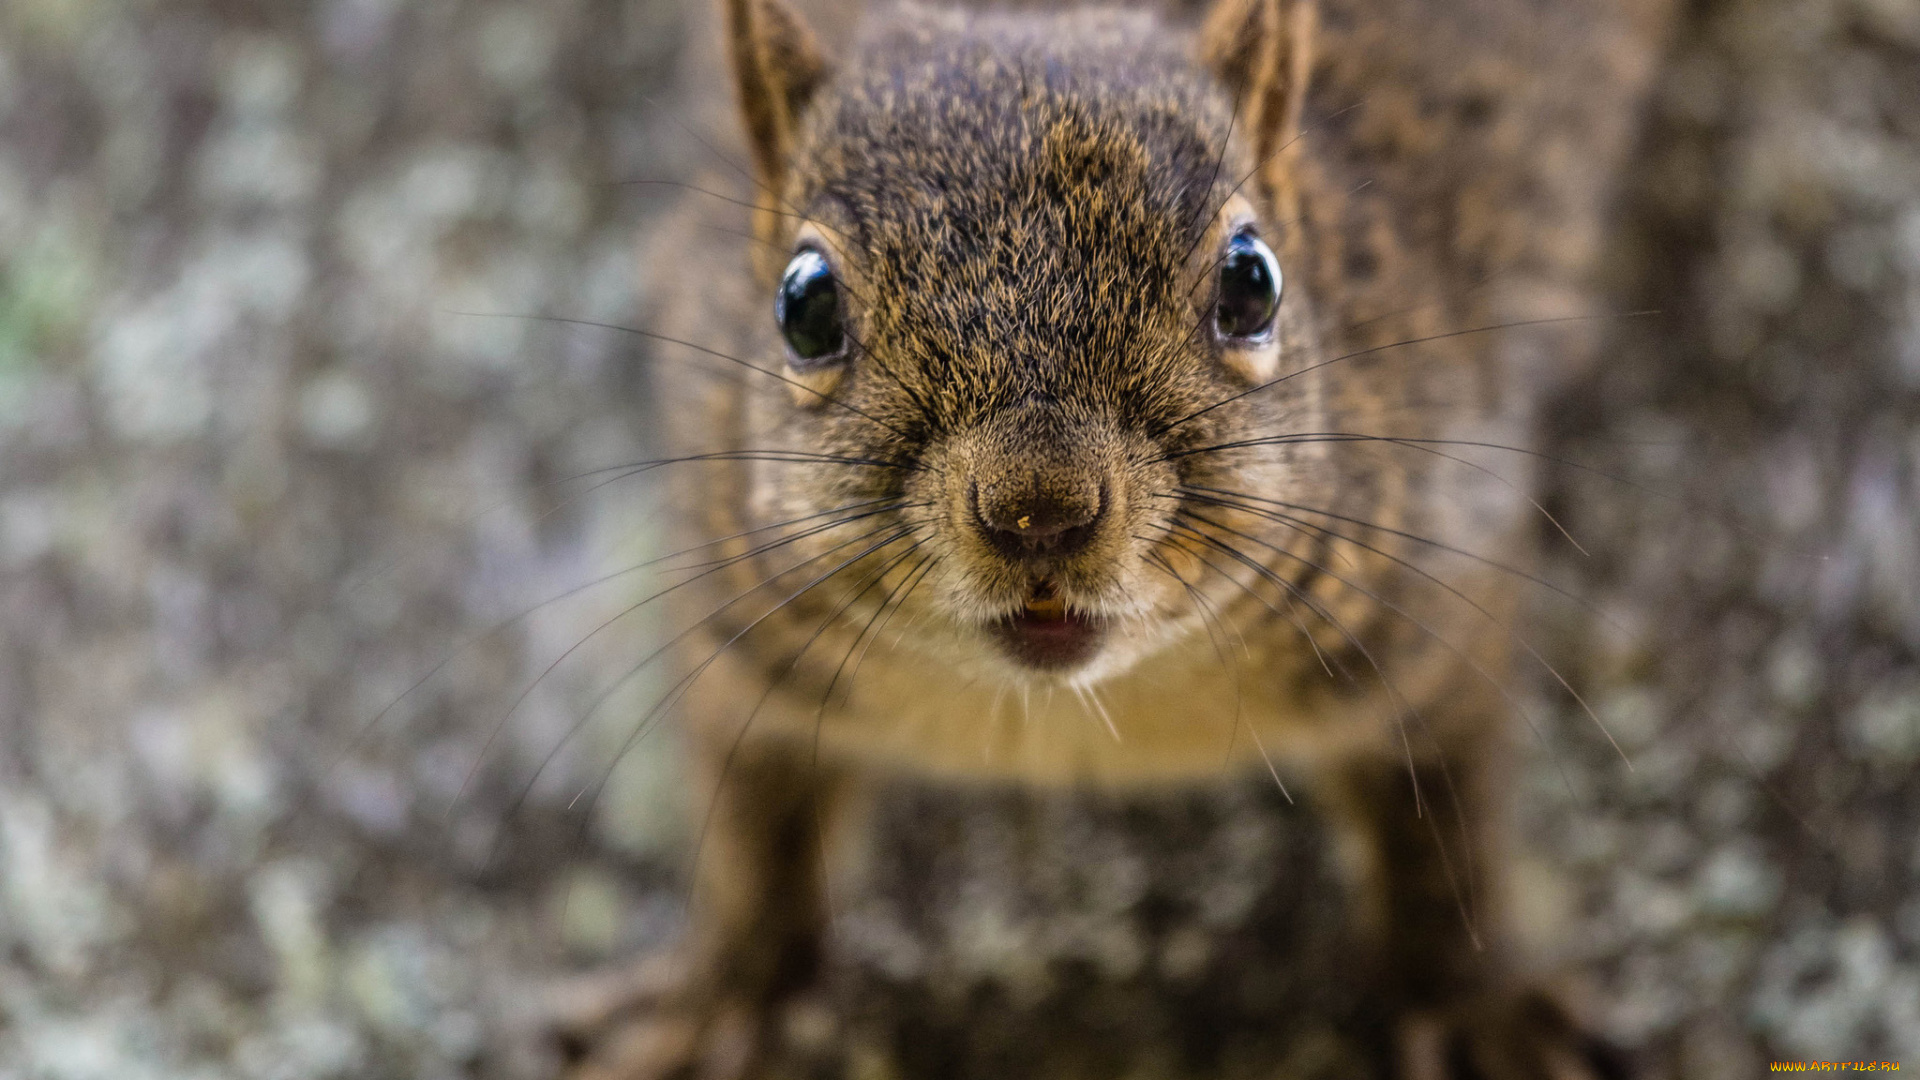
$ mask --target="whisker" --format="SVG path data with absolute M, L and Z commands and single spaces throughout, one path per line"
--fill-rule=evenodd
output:
M 1284 783 L 1273 760 L 1259 735 L 1256 725 L 1246 721 L 1245 726 L 1256 747 L 1269 774 L 1280 791 L 1290 805 L 1294 805 L 1294 800 Z
M 1251 722 L 1244 718 L 1244 682 L 1239 665 L 1232 664 L 1216 644 L 1216 650 L 1223 667 L 1227 669 L 1234 679 L 1235 703 L 1233 715 L 1228 727 L 1229 738 L 1226 753 L 1229 761 L 1238 729 L 1244 724 L 1252 735 L 1273 780 L 1287 802 L 1292 805 L 1294 800 L 1273 765 Z M 1187 591 L 1203 614 L 1203 621 L 1208 618 L 1219 626 L 1223 635 L 1227 632 L 1228 626 L 1214 604 L 1197 589 L 1189 586 Z M 1196 554 L 1202 563 L 1213 569 L 1229 582 L 1240 585 L 1236 579 L 1213 565 L 1210 559 Z M 1243 657 L 1251 656 L 1243 636 L 1235 634 L 1240 637 Z M 1257 596 L 1250 587 L 1241 586 L 1244 591 Z M 1214 635 L 1209 631 L 1210 642 Z
M 1224 251 L 1211 261 L 1189 288 L 1186 295 L 1189 302 L 1193 300 L 1195 293 L 1200 286 L 1209 282 L 1213 273 L 1228 257 L 1228 253 Z M 1358 182 L 1344 194 L 1351 196 L 1360 192 L 1372 184 L 1372 178 Z M 1276 227 L 1281 230 L 1287 229 L 1302 219 L 1303 215 L 1285 221 L 1277 222 Z M 1196 330 L 1205 325 L 1204 317 L 1196 328 Z
M 1288 610 L 1283 611 L 1250 586 L 1244 585 L 1200 553 L 1182 548 L 1191 555 L 1266 607 L 1274 616 L 1288 620 L 1301 635 L 1331 681 L 1338 678 L 1333 668 L 1340 666 L 1340 675 L 1352 683 L 1355 679 L 1341 664 L 1331 663 L 1293 608 L 1293 597 L 1288 593 L 1282 593 L 1282 600 L 1288 604 Z M 1148 557 L 1156 567 L 1183 587 L 1190 587 L 1172 568 L 1158 551 L 1150 551 Z M 1133 537 L 1147 544 L 1157 546 L 1165 541 L 1136 535 Z M 1172 520 L 1161 523 L 1162 527 L 1172 531 L 1175 526 Z M 1176 508 L 1175 517 L 1181 512 Z
M 1236 99 L 1229 115 L 1229 121 L 1224 134 L 1207 183 L 1202 193 L 1200 207 L 1186 228 L 1196 236 L 1180 262 L 1185 263 L 1205 238 L 1207 228 L 1220 211 L 1216 208 L 1206 213 L 1212 191 L 1218 181 L 1221 168 L 1231 145 L 1233 132 L 1237 122 L 1241 102 Z
M 899 611 L 924 579 L 941 560 L 942 556 L 932 555 L 921 560 L 907 576 L 896 599 L 892 595 L 888 598 L 893 604 L 890 611 L 884 602 L 882 608 L 883 615 L 860 651 L 847 675 L 849 689 L 842 702 L 850 704 L 852 683 L 872 646 L 878 641 L 886 626 Z
M 657 719 L 664 717 L 705 670 L 738 641 L 762 622 L 817 586 L 911 532 L 911 528 L 905 528 L 871 546 L 817 577 L 738 631 L 672 687 L 640 719 L 597 780 L 580 790 L 567 805 L 569 812 L 591 792 L 590 807 L 597 801 L 616 768 L 637 742 L 655 727 Z M 719 800 L 717 795 L 710 803 L 695 847 L 694 866 L 690 868 L 690 880 L 697 886 L 699 857 L 704 848 L 704 839 Z M 720 782 L 723 786 L 752 720 L 752 715 L 735 736 L 723 763 Z M 584 842 L 590 819 L 582 819 L 575 842 L 576 848 Z M 691 885 L 686 903 L 690 907 L 693 898 Z M 767 694 L 778 684 L 776 680 L 769 683 Z
M 581 789 L 566 806 L 569 811 L 591 790 L 594 803 L 624 756 L 655 727 L 655 720 L 665 715 L 699 676 L 730 647 L 767 618 L 778 612 L 802 595 L 903 536 L 912 533 L 910 526 L 870 547 L 816 578 L 777 604 L 724 642 L 692 671 L 673 686 L 643 715 L 597 781 Z M 754 718 L 774 691 L 791 671 L 804 651 L 804 646 L 783 672 L 770 680 L 759 701 L 731 742 L 720 771 L 719 785 L 723 787 Z M 689 889 L 683 905 L 683 916 L 691 908 L 698 883 L 698 869 L 706 835 L 719 802 L 719 793 L 718 789 L 709 802 L 694 850 L 693 864 L 689 869 Z M 808 645 L 835 620 L 844 608 L 844 604 L 826 617 L 809 639 Z M 612 687 L 574 727 L 575 732 L 611 693 Z M 584 818 L 575 841 L 576 848 L 583 843 L 590 818 Z M 690 628 L 688 632 L 719 613 L 723 606 Z M 754 591 L 792 570 L 762 582 Z M 615 686 L 633 675 L 637 667 L 628 672 Z M 531 790 L 531 781 L 521 796 Z
M 668 335 L 617 324 L 568 317 L 528 315 L 515 313 L 449 312 L 474 317 L 519 319 L 550 322 L 615 331 L 665 343 L 678 345 L 743 367 L 810 394 L 824 402 L 846 410 L 871 422 L 904 439 L 909 438 L 904 431 L 840 399 L 776 372 L 730 354 Z
M 1450 301 L 1436 300 L 1406 305 L 1349 323 L 1339 329 L 1342 334 L 1347 334 L 1396 316 L 1444 306 Z M 1462 287 L 1460 296 L 1464 298 L 1490 285 L 1513 271 L 1504 269 L 1489 270 L 1477 280 Z
M 523 804 L 540 778 L 558 755 L 617 691 L 647 666 L 691 635 L 708 622 L 733 606 L 783 577 L 852 545 L 901 526 L 884 525 L 854 537 L 782 570 L 733 597 L 650 652 L 601 692 L 592 704 L 545 756 L 510 807 L 509 816 Z M 803 534 L 786 538 L 718 565 L 657 592 L 611 617 L 570 648 L 545 669 L 539 678 L 524 691 L 492 731 L 454 800 L 455 806 L 484 763 L 511 715 L 539 683 L 565 659 L 598 634 L 643 606 L 689 584 L 761 553 L 838 526 L 815 526 Z
M 1226 501 L 1208 498 L 1207 502 L 1227 508 L 1260 515 L 1297 529 L 1308 529 L 1347 542 L 1388 559 L 1458 598 L 1488 620 L 1548 672 L 1577 703 L 1603 734 L 1630 771 L 1634 769 L 1631 759 L 1584 698 L 1559 671 L 1509 625 L 1466 594 L 1413 562 L 1375 546 L 1320 525 L 1290 516 L 1253 507 L 1236 506 Z M 1545 747 L 1544 736 L 1523 710 L 1522 715 Z M 1562 768 L 1562 778 L 1566 782 L 1568 793 L 1572 795 L 1571 781 Z
M 784 450 L 756 450 L 748 449 L 656 459 L 595 468 L 533 484 L 531 490 L 539 493 L 578 480 L 601 476 L 605 478 L 585 489 L 562 499 L 533 518 L 532 523 L 538 525 L 590 495 L 614 483 L 672 465 L 713 460 L 757 460 L 832 463 L 901 469 L 905 471 L 921 471 L 922 466 Z M 346 595 L 353 595 L 388 573 L 400 560 L 396 555 L 354 576 L 358 579 L 343 587 Z M 462 521 L 469 525 L 518 502 L 517 498 L 506 498 L 466 516 Z M 418 686 L 411 688 L 382 710 L 383 714 Z M 759 454 L 783 455 L 762 459 Z M 471 640 L 458 648 L 471 647 Z
M 1544 505 L 1525 490 L 1498 472 L 1465 457 L 1433 449 L 1433 445 L 1449 445 L 1502 450 L 1543 459 L 1581 469 L 1588 467 L 1525 448 L 1474 440 L 1389 436 L 1347 432 L 1316 432 L 1263 437 L 1184 450 L 1168 455 L 1168 459 L 1256 446 L 1354 442 L 1394 445 L 1416 450 L 1463 465 L 1490 477 L 1526 501 L 1572 546 L 1583 556 L 1591 557 L 1587 550 Z M 1587 470 L 1630 487 L 1640 487 L 1631 482 L 1596 470 Z
M 844 235 L 840 231 L 795 207 L 776 190 L 719 150 L 669 111 L 669 120 L 773 201 L 774 206 L 764 207 L 757 203 L 749 203 L 689 185 L 680 186 L 758 211 L 762 209 L 812 225 L 830 235 L 828 239 L 842 259 L 849 258 Z M 842 330 L 863 356 L 870 358 L 873 366 L 886 374 L 914 403 L 924 418 L 929 415 L 928 408 L 917 392 L 844 325 Z M 716 229 L 751 241 L 783 255 L 778 247 L 754 234 L 728 229 Z M 864 304 L 868 301 L 837 272 L 831 275 L 837 286 L 845 289 Z
M 1407 442 L 1409 447 L 1471 468 L 1493 479 L 1528 503 L 1577 551 L 1584 557 L 1592 557 L 1589 553 L 1553 514 L 1531 494 L 1501 474 L 1479 463 L 1464 457 L 1435 449 L 1417 442 Z
M 654 178 L 610 181 L 607 186 L 618 187 L 673 187 L 703 195 L 743 208 L 756 211 L 764 209 L 759 203 L 741 199 L 688 182 Z M 801 214 L 774 207 L 764 207 L 770 212 L 782 217 L 793 219 L 830 231 L 830 227 Z
M 790 249 L 777 245 L 747 230 L 737 229 L 705 222 L 694 222 L 694 226 L 700 229 L 735 238 L 754 244 L 776 255 L 791 255 Z M 843 277 L 836 272 L 830 275 L 837 287 L 846 291 L 864 304 L 868 303 L 867 299 Z M 855 345 L 861 345 L 860 341 L 854 337 Z
M 1312 612 L 1333 627 L 1368 663 L 1382 683 L 1383 688 L 1405 713 L 1419 718 L 1418 712 L 1392 683 L 1369 649 L 1343 623 L 1314 601 L 1294 584 L 1231 545 L 1190 526 L 1176 525 L 1182 533 L 1224 552 L 1295 597 Z M 1405 754 L 1410 779 L 1413 783 L 1417 810 L 1425 805 L 1421 794 L 1412 749 L 1403 718 L 1397 725 Z M 1204 520 L 1189 514 L 1195 520 Z M 1293 554 L 1277 548 L 1284 554 Z
M 782 198 L 779 192 L 718 148 L 664 105 L 656 95 L 649 94 L 644 96 L 650 107 L 691 138 L 702 148 L 771 199 L 782 209 L 793 211 L 797 216 L 801 211 Z M 825 230 L 826 225 L 803 218 Z
M 1378 524 L 1374 522 L 1321 509 L 1231 490 L 1198 485 L 1181 485 L 1180 490 L 1240 500 L 1246 503 L 1267 505 L 1286 510 L 1308 513 L 1352 524 L 1439 550 L 1503 572 L 1552 592 L 1582 607 L 1584 611 L 1604 620 L 1611 626 L 1624 632 L 1625 628 L 1600 608 L 1584 598 L 1546 579 L 1522 569 L 1463 548 L 1414 533 Z M 1249 512 L 1258 512 L 1254 506 L 1240 506 Z
M 645 565 L 670 561 L 702 550 L 761 533 L 850 511 L 876 508 L 874 513 L 927 506 L 923 503 L 906 504 L 898 502 L 896 497 L 889 496 L 840 506 L 832 509 L 791 518 L 785 521 L 743 530 L 711 540 L 704 541 L 650 560 Z M 712 565 L 715 560 L 705 563 L 678 566 L 667 568 L 672 571 L 695 569 Z
M 1001 706 L 1008 684 L 1003 681 L 997 684 L 988 709 L 989 719 L 984 735 L 982 747 L 982 764 L 990 764 L 995 739 L 1003 729 Z
M 1622 313 L 1520 320 L 1412 338 L 1349 352 L 1272 379 L 1220 400 L 1155 429 L 1149 434 L 1157 437 L 1198 417 L 1254 394 L 1282 384 L 1294 378 L 1349 360 L 1393 349 L 1460 337 L 1533 326 L 1565 324 L 1615 318 L 1627 318 L 1658 313 L 1649 310 Z
M 681 697 L 697 678 L 724 652 L 763 621 L 820 584 L 888 545 L 911 534 L 910 527 L 869 548 L 812 581 L 749 624 L 712 653 L 649 711 L 615 756 L 615 765 L 645 733 L 657 714 L 663 717 L 662 706 L 671 709 L 670 699 L 678 689 Z M 719 783 L 723 785 L 751 726 L 772 694 L 795 669 L 805 653 L 824 631 L 834 623 L 859 594 L 844 601 L 824 619 L 778 675 L 768 681 L 768 685 L 734 736 L 723 761 Z M 685 907 L 690 908 L 693 900 L 693 889 L 698 883 L 698 865 L 719 799 L 718 791 L 709 804 L 696 840 L 693 864 L 689 871 L 690 885 Z M 603 788 L 611 769 L 602 776 L 598 786 Z
M 820 747 L 826 714 L 836 683 L 878 618 L 888 610 L 888 605 L 904 583 L 896 583 L 858 631 L 824 689 L 815 719 L 809 767 L 816 776 L 820 767 Z M 903 551 L 891 557 L 868 576 L 864 584 L 847 599 L 821 626 L 809 640 L 808 648 L 822 631 L 875 586 L 881 583 L 889 572 L 914 554 L 928 539 L 922 536 Z M 830 888 L 825 837 L 825 823 L 816 799 L 813 806 L 823 895 L 829 929 L 837 925 Z M 805 651 L 804 647 L 794 660 L 796 664 Z M 851 676 L 847 693 L 850 701 Z
M 1404 619 L 1464 662 L 1504 699 L 1531 726 L 1535 726 L 1531 716 L 1496 679 L 1474 660 L 1435 631 L 1423 621 L 1366 587 L 1341 576 L 1285 547 L 1250 535 L 1190 510 L 1187 515 L 1190 519 L 1273 551 L 1282 556 L 1303 563 L 1332 580 L 1362 595 Z
M 1402 703 L 1405 713 L 1412 716 L 1430 741 L 1438 745 L 1438 741 L 1420 713 L 1412 707 L 1411 703 L 1395 689 L 1369 651 L 1348 631 L 1323 610 L 1317 612 L 1330 621 L 1358 649 L 1381 678 L 1383 685 L 1391 695 Z M 1436 832 L 1436 839 L 1443 866 L 1456 899 L 1463 922 L 1476 950 L 1484 948 L 1469 907 L 1468 893 L 1463 892 L 1455 878 L 1444 842 L 1440 842 Z M 1465 815 L 1464 803 L 1459 796 L 1457 788 L 1443 754 L 1435 758 L 1451 803 L 1455 809 L 1456 817 L 1460 823 L 1463 838 L 1469 836 Z M 1413 784 L 1416 816 L 1426 816 L 1423 812 L 1425 801 L 1421 793 L 1418 777 L 1418 770 L 1413 759 L 1411 745 L 1406 733 L 1406 726 L 1403 721 L 1399 726 L 1410 778 Z M 1290 589 L 1291 585 L 1229 545 L 1197 530 L 1191 530 L 1192 534 L 1203 539 L 1236 558 L 1246 562 L 1257 570 Z M 1311 561 L 1285 549 L 1236 532 L 1230 529 L 1225 529 L 1244 538 L 1271 548 L 1279 553 L 1313 565 Z M 1366 593 L 1364 589 L 1340 578 L 1323 567 L 1316 567 L 1320 573 L 1350 588 Z M 1189 514 L 1193 519 L 1217 528 L 1224 528 L 1197 514 Z M 1464 845 L 1467 855 L 1471 856 L 1471 844 L 1469 839 Z M 1392 605 L 1373 597 L 1376 601 L 1391 609 Z M 1497 683 L 1493 683 L 1496 690 L 1503 692 Z M 1430 824 L 1430 828 L 1437 830 L 1437 825 Z M 1424 625 L 1413 619 L 1416 625 Z M 1303 595 L 1302 602 L 1308 602 Z
M 1366 103 L 1363 99 L 1334 112 L 1307 126 L 1263 157 L 1239 180 L 1202 220 L 1209 222 L 1220 213 L 1245 184 L 1281 154 L 1312 133 Z M 1190 258 L 1205 235 L 1203 231 L 1195 240 L 1181 260 L 1183 262 Z
M 820 735 L 826 712 L 839 679 L 877 621 L 888 608 L 895 593 L 903 586 L 903 582 L 896 584 L 859 629 L 839 664 L 829 678 L 817 710 L 812 752 L 814 768 L 818 767 Z M 851 598 L 846 606 L 849 607 L 884 579 L 886 573 L 913 555 L 927 540 L 923 537 L 907 547 L 904 551 L 893 557 L 872 576 L 870 581 Z
M 1069 688 L 1080 704 L 1083 712 L 1089 720 L 1097 720 L 1102 721 L 1107 732 L 1117 745 L 1121 745 L 1124 741 L 1104 705 L 1089 699 L 1088 688 L 1078 683 L 1070 683 Z
M 665 715 L 691 688 L 694 682 L 729 648 L 754 629 L 813 589 L 866 558 L 913 533 L 913 526 L 898 526 L 885 537 L 811 581 L 744 626 L 673 686 L 663 698 L 644 715 L 638 731 L 647 726 L 652 720 Z M 636 738 L 631 736 L 614 760 L 623 755 Z M 843 605 L 834 615 L 845 609 Z
M 925 502 L 903 503 L 888 500 L 887 504 L 846 520 L 849 522 L 888 513 L 920 509 L 933 505 Z M 741 555 L 731 555 L 670 567 L 662 572 L 676 572 L 708 569 L 713 567 L 730 565 L 739 559 Z M 806 533 L 770 542 L 762 548 L 743 553 L 748 558 L 812 534 Z M 818 531 L 827 531 L 825 526 Z
M 361 748 L 386 716 L 448 666 L 455 659 L 480 642 L 546 608 L 602 585 L 704 547 L 749 535 L 889 501 L 882 499 L 842 507 L 739 533 L 674 553 L 653 558 L 602 576 L 525 607 L 477 632 L 458 644 L 439 661 L 360 727 L 347 747 L 341 751 L 329 768 L 329 774 Z M 861 518 L 855 517 L 836 524 L 845 524 Z

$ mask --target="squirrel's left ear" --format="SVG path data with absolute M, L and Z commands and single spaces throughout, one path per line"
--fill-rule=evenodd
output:
M 1285 162 L 1300 134 L 1300 121 L 1309 82 L 1317 10 L 1312 0 L 1215 0 L 1199 33 L 1200 58 L 1235 94 L 1240 130 L 1250 133 L 1258 172 L 1269 195 L 1281 205 L 1275 208 L 1288 216 L 1293 195 Z
M 830 68 L 811 31 L 785 0 L 721 0 L 727 48 L 738 91 L 743 119 L 760 180 L 765 188 L 759 202 L 770 207 L 790 164 L 798 118 L 814 91 L 825 81 Z

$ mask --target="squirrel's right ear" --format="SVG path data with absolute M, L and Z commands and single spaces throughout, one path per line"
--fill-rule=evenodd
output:
M 830 69 L 810 30 L 785 0 L 722 0 L 727 48 L 738 90 L 745 126 L 761 182 L 771 192 L 778 192 L 790 162 L 798 119 L 810 96 L 825 81 Z
M 1313 58 L 1313 43 L 1317 10 L 1312 0 L 1215 0 L 1199 33 L 1200 58 L 1235 94 L 1240 130 L 1250 133 L 1258 173 L 1269 195 L 1283 205 L 1293 200 L 1284 160 L 1287 152 L 1300 134 L 1300 124 Z

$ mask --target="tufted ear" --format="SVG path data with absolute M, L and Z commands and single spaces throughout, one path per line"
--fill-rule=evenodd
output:
M 721 0 L 727 49 L 739 95 L 742 117 L 760 181 L 770 191 L 779 191 L 790 163 L 799 116 L 814 91 L 824 82 L 830 69 L 810 30 L 785 0 Z M 762 192 L 761 203 L 767 205 L 774 196 Z
M 1285 215 L 1293 198 L 1286 165 L 1300 132 L 1300 120 L 1309 82 L 1317 10 L 1312 0 L 1215 0 L 1199 32 L 1200 59 L 1235 93 L 1240 129 L 1249 135 L 1263 187 Z

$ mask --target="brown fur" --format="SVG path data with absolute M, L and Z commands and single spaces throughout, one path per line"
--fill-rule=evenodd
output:
M 1350 834 L 1359 928 L 1398 1028 L 1404 1076 L 1597 1076 L 1565 1018 L 1517 983 L 1501 930 L 1499 818 L 1511 711 L 1505 683 L 1528 504 L 1452 447 L 1354 435 L 1518 442 L 1537 373 L 1570 363 L 1583 346 L 1568 330 L 1449 333 L 1581 309 L 1579 286 L 1661 25 L 1658 3 L 1220 0 L 1196 35 L 1144 13 L 974 14 L 911 8 L 876 16 L 830 61 L 780 0 L 724 0 L 728 43 L 761 192 L 751 253 L 715 251 L 712 234 L 681 229 L 662 242 L 687 290 L 665 308 L 667 333 L 758 366 L 663 377 L 675 450 L 731 454 L 682 486 L 682 539 L 732 563 L 683 592 L 685 621 L 704 620 L 685 708 L 715 802 L 702 852 L 691 980 L 674 1014 L 603 1054 L 592 1076 L 653 1077 L 679 1067 L 762 1074 L 779 1058 L 768 1010 L 804 987 L 822 946 L 819 868 L 829 836 L 858 822 L 862 775 L 903 770 L 1057 782 L 1170 783 L 1214 777 L 1226 760 L 1288 769 Z M 790 370 L 769 308 L 782 266 L 801 243 L 826 251 L 844 290 L 851 358 L 817 371 Z M 998 650 L 988 623 L 1019 608 L 1043 575 L 1073 609 L 1103 616 L 1115 629 L 1092 664 L 1065 677 L 1032 672 Z M 1224 241 L 1251 224 L 1273 245 L 1287 282 L 1272 343 L 1232 347 L 1209 333 L 1212 275 Z M 975 520 L 1014 519 L 1030 506 L 1096 518 L 1085 549 L 1036 569 L 998 553 Z M 1510 568 L 1439 556 L 1420 537 L 1463 547 Z

